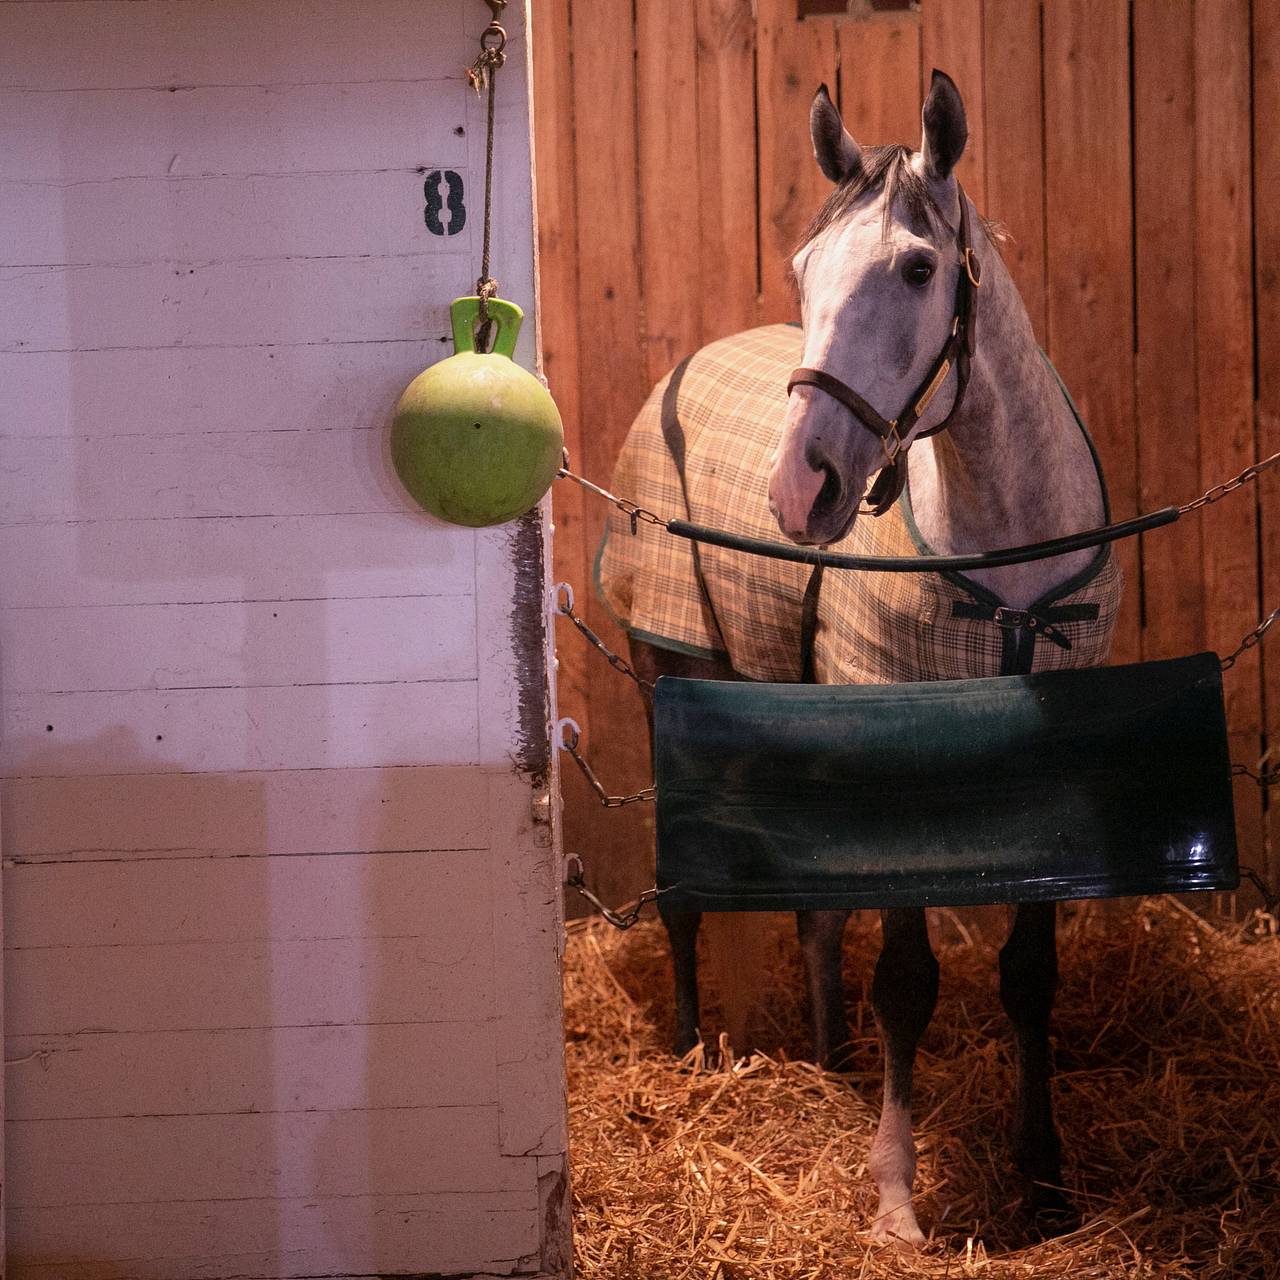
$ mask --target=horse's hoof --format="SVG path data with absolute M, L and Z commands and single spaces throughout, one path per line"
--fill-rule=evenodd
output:
M 678 1059 L 683 1059 L 703 1041 L 700 1032 L 696 1027 L 689 1031 L 677 1030 L 673 1038 L 672 1047 L 672 1053 Z
M 1036 1234 L 1044 1240 L 1066 1234 L 1078 1227 L 1080 1220 L 1078 1212 L 1065 1194 L 1056 1187 L 1033 1182 L 1025 1198 L 1024 1206 L 1032 1221 Z
M 825 1071 L 837 1074 L 849 1073 L 855 1068 L 853 1045 L 847 1042 L 835 1049 L 827 1052 L 820 1058 L 820 1064 Z
M 895 1210 L 880 1216 L 873 1222 L 870 1233 L 872 1240 L 878 1244 L 894 1247 L 905 1252 L 914 1252 L 922 1248 L 926 1242 L 926 1238 L 919 1226 L 913 1212 L 908 1208 Z

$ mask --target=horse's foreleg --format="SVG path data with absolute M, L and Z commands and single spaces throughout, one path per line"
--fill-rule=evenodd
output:
M 808 997 L 814 1060 L 829 1070 L 840 1070 L 847 1064 L 849 1041 L 842 968 L 844 930 L 851 913 L 847 910 L 801 911 L 796 913 L 797 933 L 803 958 Z
M 871 1230 L 874 1237 L 914 1245 L 924 1243 L 911 1200 L 916 1163 L 911 1114 L 911 1094 L 914 1059 L 918 1044 L 931 1018 L 938 992 L 938 964 L 929 942 L 924 910 L 918 909 L 890 909 L 882 912 L 883 944 L 873 979 L 872 1000 L 883 1046 L 885 1067 L 882 1113 L 867 1165 L 879 1191 L 879 1207 Z
M 675 1030 L 673 1040 L 673 1052 L 680 1058 L 698 1044 L 701 1038 L 699 1023 L 700 1018 L 697 967 L 696 940 L 701 918 L 701 913 L 663 911 L 659 900 L 660 914 L 667 931 L 673 960 L 675 1007 Z
M 1071 1206 L 1061 1190 L 1061 1147 L 1053 1116 L 1051 1093 L 1052 1064 L 1049 1040 L 1050 1019 L 1058 978 L 1055 930 L 1055 903 L 1021 904 L 1016 910 L 1013 926 L 999 957 L 1001 1000 L 1013 1026 L 1015 1040 L 1016 1084 L 1011 1143 L 1016 1166 L 1028 1181 L 1027 1208 L 1042 1218 L 1070 1220 Z

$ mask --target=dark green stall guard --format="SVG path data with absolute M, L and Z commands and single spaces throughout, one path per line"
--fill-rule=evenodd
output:
M 1207 653 L 1163 662 L 990 679 L 879 686 L 732 683 L 662 678 L 655 694 L 658 881 L 667 909 L 693 911 L 772 910 L 992 904 L 1236 888 L 1239 879 L 1219 658 Z

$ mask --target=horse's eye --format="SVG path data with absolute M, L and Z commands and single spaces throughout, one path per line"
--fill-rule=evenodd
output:
M 903 268 L 902 274 L 907 283 L 917 287 L 921 287 L 928 283 L 934 273 L 935 268 L 933 263 L 926 259 L 915 259 L 908 262 Z

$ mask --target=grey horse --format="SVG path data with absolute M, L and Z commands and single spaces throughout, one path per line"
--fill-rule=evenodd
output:
M 888 508 L 902 487 L 908 448 L 912 462 L 910 500 L 917 531 L 938 554 L 955 554 L 1052 538 L 1104 522 L 1107 504 L 1093 450 L 1052 370 L 1038 349 L 1025 308 L 993 241 L 953 175 L 968 138 L 962 96 L 948 77 L 936 70 L 924 107 L 921 147 L 858 147 L 823 87 L 812 102 L 810 128 L 816 161 L 836 187 L 793 257 L 802 308 L 803 348 L 768 473 L 768 506 L 785 536 L 801 544 L 828 544 L 848 537 L 856 520 L 871 520 L 862 503 Z M 910 1098 L 915 1053 L 935 1007 L 939 976 L 922 909 L 884 910 L 883 943 L 872 986 L 872 1002 L 884 1049 L 884 1106 L 868 1164 L 880 1196 L 873 1234 L 912 1247 L 924 1240 L 911 1199 L 915 1168 Z M 1071 1207 L 1061 1189 L 1060 1143 L 1052 1113 L 1049 1026 L 1057 979 L 1054 904 L 1018 906 L 999 958 L 1001 1000 L 1014 1028 L 1018 1061 L 1012 1139 L 1014 1160 L 1026 1182 L 1026 1204 L 1048 1230 L 1071 1220 Z M 848 1035 L 840 961 L 847 910 L 797 913 L 816 1058 L 838 1067 Z M 1016 616 L 1086 570 L 1093 551 L 974 573 L 971 579 Z M 675 965 L 676 1051 L 685 1051 L 700 1038 L 695 946 L 700 916 L 664 910 Z M 668 675 L 715 679 L 738 678 L 732 647 L 723 657 L 698 657 L 631 636 L 632 663 L 646 680 Z M 962 321 L 980 295 L 980 341 Z

